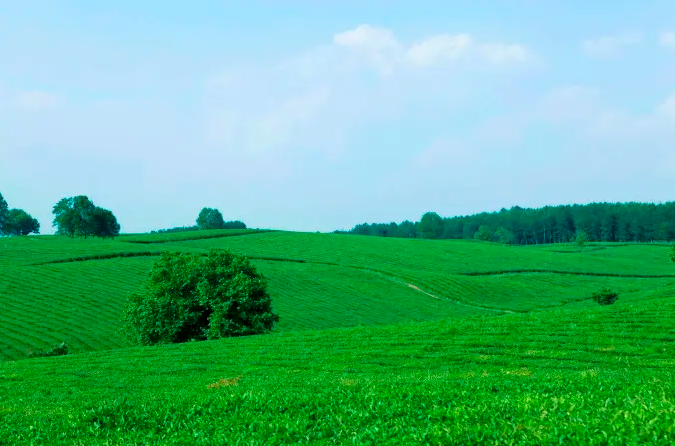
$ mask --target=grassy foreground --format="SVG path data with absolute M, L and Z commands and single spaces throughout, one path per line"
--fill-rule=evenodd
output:
M 219 341 L 91 353 L 81 355 L 0 363 L 0 444 L 100 445 L 351 444 L 526 444 L 537 445 L 570 444 L 606 445 L 641 444 L 667 445 L 675 443 L 675 298 L 603 307 L 371 327 L 287 333 Z

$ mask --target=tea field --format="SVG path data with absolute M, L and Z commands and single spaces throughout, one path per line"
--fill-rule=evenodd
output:
M 666 445 L 675 443 L 675 266 L 668 260 L 668 245 L 594 244 L 581 252 L 571 245 L 513 247 L 470 241 L 431 241 L 272 231 L 238 230 L 120 236 L 117 240 L 86 240 L 47 236 L 0 239 L 0 445 L 119 445 L 416 444 L 439 445 L 502 444 Z M 144 348 L 131 347 L 120 330 L 120 314 L 127 294 L 140 288 L 158 254 L 165 251 L 206 252 L 212 248 L 227 248 L 250 257 L 267 279 L 280 322 L 270 335 Z M 33 350 L 49 348 L 66 340 L 76 354 L 58 357 L 25 359 Z M 605 285 L 621 293 L 616 304 L 602 308 L 589 299 L 592 293 Z
M 675 443 L 675 298 L 664 298 L 584 308 L 447 319 L 438 321 L 290 332 L 243 338 L 145 348 L 133 348 L 0 363 L 0 444 L 99 445 L 269 445 L 273 444 L 352 445 L 467 445 L 478 444 L 559 445 L 669 445 Z
M 206 252 L 211 248 L 227 248 L 251 257 L 259 269 L 268 279 L 275 309 L 282 317 L 275 330 L 279 332 L 497 315 L 566 308 L 593 307 L 589 296 L 602 286 L 609 286 L 621 293 L 620 302 L 639 302 L 643 300 L 672 296 L 675 289 L 675 267 L 667 260 L 668 247 L 660 245 L 593 245 L 580 253 L 576 247 L 563 245 L 549 246 L 511 247 L 471 241 L 391 239 L 330 234 L 316 234 L 250 230 L 217 230 L 167 234 L 125 235 L 115 240 L 81 239 L 47 236 L 0 239 L 0 356 L 10 360 L 25 358 L 30 352 L 66 341 L 78 352 L 112 349 L 129 346 L 120 329 L 120 313 L 128 293 L 139 289 L 151 268 L 154 256 L 164 251 Z

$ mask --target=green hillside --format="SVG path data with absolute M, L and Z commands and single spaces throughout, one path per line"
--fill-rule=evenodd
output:
M 584 253 L 569 245 L 514 247 L 469 241 L 392 239 L 341 235 L 241 230 L 216 230 L 184 233 L 121 236 L 118 240 L 78 239 L 51 236 L 0 238 L 0 305 L 4 311 L 0 312 L 0 351 L 4 359 L 19 359 L 36 349 L 48 348 L 63 340 L 69 342 L 76 352 L 110 349 L 129 346 L 120 332 L 120 313 L 127 294 L 138 289 L 147 276 L 155 255 L 163 251 L 205 252 L 211 248 L 228 248 L 251 257 L 269 281 L 275 309 L 281 316 L 277 332 L 495 315 L 567 307 L 578 308 L 596 305 L 589 301 L 590 294 L 605 284 L 620 292 L 621 303 L 674 295 L 673 265 L 667 260 L 668 246 L 603 244 L 587 247 Z
M 665 245 L 595 244 L 580 252 L 573 245 L 508 246 L 470 241 L 420 240 L 245 230 L 121 236 L 114 241 L 47 236 L 0 239 L 0 351 L 0 444 L 174 445 L 269 444 L 672 444 L 675 440 L 675 271 Z M 268 280 L 274 308 L 282 318 L 272 335 L 131 349 L 120 330 L 120 314 L 127 294 L 141 287 L 157 254 L 165 251 L 206 252 L 212 248 L 227 248 L 250 257 Z M 66 340 L 78 354 L 46 359 L 24 359 L 31 351 L 50 347 Z M 589 299 L 603 285 L 620 292 L 619 303 L 602 308 Z
M 643 301 L 640 305 L 622 301 L 610 307 L 550 311 L 477 318 L 455 318 L 442 321 L 275 334 L 225 340 L 122 350 L 0 363 L 0 444 L 100 445 L 353 444 L 450 444 L 607 445 L 640 444 L 667 445 L 675 443 L 675 298 Z

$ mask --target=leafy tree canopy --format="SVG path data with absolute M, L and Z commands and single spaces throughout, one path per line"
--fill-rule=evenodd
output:
M 279 318 L 272 310 L 271 300 L 265 280 L 246 257 L 223 250 L 211 250 L 207 256 L 187 253 L 163 253 L 154 265 L 143 293 L 131 295 L 125 308 L 124 321 L 128 336 L 137 344 L 148 345 L 163 343 L 178 343 L 194 340 L 201 340 L 266 333 L 270 331 Z
M 592 203 L 585 205 L 572 205 L 550 206 L 533 209 L 515 206 L 510 209 L 504 208 L 497 212 L 485 212 L 471 215 L 442 218 L 434 213 L 425 213 L 418 222 L 359 224 L 346 233 L 352 234 L 378 236 L 414 238 L 418 237 L 450 239 L 472 239 L 483 224 L 487 226 L 497 240 L 506 232 L 498 231 L 500 227 L 513 233 L 513 244 L 575 243 L 577 231 L 584 231 L 587 235 L 587 242 L 636 242 L 675 241 L 675 201 L 660 204 L 650 203 Z
M 38 221 L 25 211 L 21 209 L 10 209 L 4 197 L 0 193 L 0 235 L 27 235 L 33 233 L 39 234 L 40 225 Z
M 222 216 L 221 212 L 217 209 L 204 207 L 200 212 L 198 217 L 196 221 L 197 225 L 200 229 L 223 229 L 225 223 Z
M 8 217 L 9 211 L 8 204 L 0 192 L 0 235 L 4 235 L 4 227 L 6 223 Z
M 426 212 L 422 217 L 420 223 L 420 230 L 424 238 L 434 239 L 442 237 L 443 232 L 443 222 L 441 217 L 437 213 L 433 212 Z
M 489 230 L 488 226 L 484 225 L 482 225 L 475 234 L 473 238 L 484 241 L 491 241 L 493 236 L 492 232 Z
M 39 234 L 40 226 L 39 222 L 28 213 L 21 209 L 12 209 L 8 212 L 8 216 L 4 224 L 3 232 L 7 235 L 27 235 L 32 233 Z
M 500 226 L 495 232 L 494 237 L 499 243 L 506 244 L 515 244 L 515 236 L 512 231 Z
M 54 207 L 53 212 L 54 217 L 53 224 L 57 229 L 57 235 L 66 235 L 71 237 L 80 236 L 87 238 L 88 236 L 109 237 L 114 237 L 120 234 L 120 226 L 115 217 L 111 211 L 96 206 L 87 196 L 83 195 L 61 199 Z

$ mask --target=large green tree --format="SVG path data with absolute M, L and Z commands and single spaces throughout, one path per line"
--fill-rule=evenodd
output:
M 119 234 L 120 227 L 115 217 L 111 211 L 96 206 L 87 196 L 81 195 L 62 199 L 53 207 L 53 213 L 54 217 L 53 224 L 57 229 L 56 233 L 59 235 L 66 235 L 71 237 L 80 236 L 86 238 L 90 236 L 109 237 L 113 237 Z
M 4 224 L 3 232 L 7 235 L 27 235 L 33 233 L 38 234 L 40 229 L 40 225 L 37 219 L 33 218 L 30 214 L 21 209 L 12 209 L 8 212 L 8 216 Z
M 90 230 L 92 235 L 103 238 L 113 238 L 119 235 L 120 230 L 120 226 L 114 214 L 109 210 L 98 207 L 96 207 L 91 215 L 91 221 Z
M 433 212 L 427 212 L 422 216 L 419 227 L 423 238 L 429 239 L 433 239 L 440 238 L 443 233 L 443 220 L 437 213 Z
M 218 209 L 204 207 L 200 212 L 196 221 L 197 225 L 202 229 L 222 229 L 225 224 L 223 217 L 221 213 Z
M 475 239 L 485 241 L 491 241 L 493 237 L 492 233 L 487 225 L 481 225 L 479 229 L 476 232 L 474 236 Z
M 163 253 L 153 266 L 144 293 L 132 294 L 125 308 L 123 319 L 129 336 L 135 343 L 142 345 L 165 343 L 178 343 L 194 340 L 201 340 L 266 333 L 270 331 L 280 317 L 272 312 L 271 300 L 265 280 L 246 257 L 223 250 L 211 250 L 206 257 L 196 253 Z

